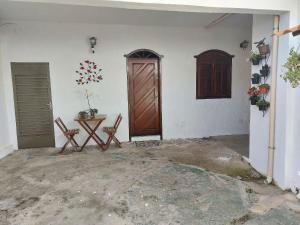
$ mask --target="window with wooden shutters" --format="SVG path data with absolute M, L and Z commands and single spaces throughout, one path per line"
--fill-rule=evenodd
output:
M 197 59 L 196 92 L 196 98 L 199 99 L 222 98 L 231 98 L 231 88 L 232 66 L 232 60 L 233 56 L 223 51 L 219 50 L 210 50 L 200 54 L 194 57 Z

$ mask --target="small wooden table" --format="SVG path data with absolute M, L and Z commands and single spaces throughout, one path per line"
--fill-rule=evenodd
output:
M 106 115 L 96 115 L 95 117 L 79 118 L 75 118 L 75 119 L 88 134 L 89 136 L 81 147 L 80 151 L 82 151 L 89 141 L 92 138 L 102 150 L 105 150 L 105 143 L 96 133 L 97 130 L 100 126 L 102 122 L 106 119 Z M 96 125 L 92 128 L 89 124 L 89 122 L 94 122 L 95 124 Z

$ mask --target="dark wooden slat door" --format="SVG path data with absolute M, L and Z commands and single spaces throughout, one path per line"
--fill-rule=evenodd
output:
M 11 63 L 11 67 L 13 79 L 15 104 L 18 144 L 19 149 L 26 148 L 51 147 L 55 147 L 54 134 L 54 130 L 52 109 L 49 70 L 49 63 Z
M 130 122 L 130 136 L 157 135 L 161 135 L 161 124 L 160 91 L 159 61 L 158 59 L 135 59 L 129 58 L 128 61 L 129 104 Z

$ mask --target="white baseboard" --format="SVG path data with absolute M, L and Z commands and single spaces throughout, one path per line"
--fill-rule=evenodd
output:
M 7 145 L 9 146 L 0 146 L 0 159 L 3 158 L 14 151 L 14 149 L 12 145 Z
M 160 135 L 154 135 L 152 136 L 142 136 L 132 137 L 132 141 L 147 141 L 160 140 Z

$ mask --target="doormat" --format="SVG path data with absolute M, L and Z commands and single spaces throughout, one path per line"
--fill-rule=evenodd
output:
M 161 141 L 157 141 L 157 140 L 155 141 L 136 141 L 135 143 L 136 147 L 155 147 L 160 145 L 161 143 Z

